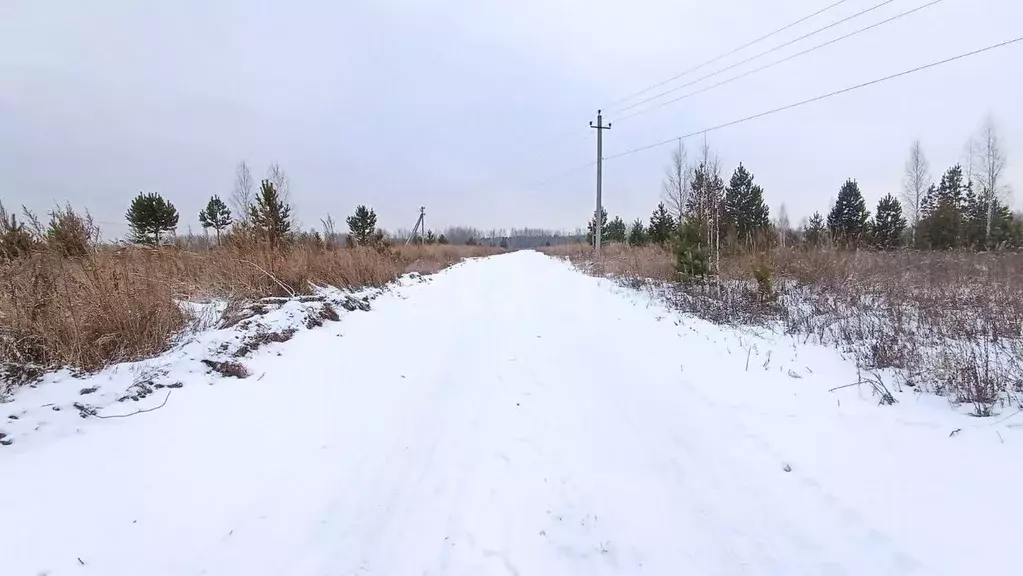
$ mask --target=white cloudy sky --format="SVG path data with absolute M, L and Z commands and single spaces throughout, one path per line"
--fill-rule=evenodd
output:
M 260 177 L 268 164 L 277 160 L 290 175 L 299 218 L 309 228 L 328 212 L 340 219 L 361 202 L 376 207 L 383 227 L 411 227 L 419 204 L 427 207 L 430 225 L 577 227 L 593 210 L 594 169 L 580 170 L 536 188 L 533 184 L 594 159 L 593 131 L 586 125 L 597 109 L 821 8 L 836 0 L 634 0 L 469 0 L 291 1 L 225 0 L 1 0 L 0 13 L 0 201 L 41 210 L 65 201 L 90 209 L 109 235 L 123 234 L 123 212 L 139 190 L 161 192 L 179 207 L 185 229 L 211 194 L 229 195 L 235 163 L 245 159 Z M 1009 178 L 1019 192 L 1023 186 L 1023 43 L 956 63 L 714 133 L 708 137 L 729 171 L 742 160 L 764 187 L 772 210 L 784 201 L 794 221 L 828 205 L 845 178 L 857 178 L 869 202 L 899 189 L 905 157 L 913 138 L 921 138 L 935 175 L 961 158 L 965 141 L 989 113 L 997 119 L 1009 158 Z M 1017 0 L 945 0 L 911 16 L 717 89 L 621 123 L 605 135 L 605 155 L 692 131 L 1023 35 L 1023 4 Z M 605 163 L 605 207 L 628 219 L 648 215 L 657 201 L 669 146 Z M 895 0 L 872 13 L 756 62 L 767 62 L 930 1 Z M 753 54 L 882 1 L 848 0 L 841 5 L 742 54 Z

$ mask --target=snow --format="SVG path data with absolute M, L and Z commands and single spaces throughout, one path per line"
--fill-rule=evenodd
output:
M 857 381 L 855 366 L 836 351 L 760 330 L 721 327 L 670 311 L 653 296 L 574 271 L 569 264 L 529 251 L 461 263 L 423 281 L 407 281 L 375 296 L 371 311 L 344 312 L 340 321 L 304 330 L 307 303 L 289 302 L 255 320 L 279 329 L 300 328 L 288 342 L 269 344 L 244 357 L 249 379 L 220 378 L 203 370 L 198 360 L 246 337 L 236 327 L 205 332 L 145 366 L 158 366 L 160 382 L 183 381 L 160 409 L 126 418 L 100 420 L 62 411 L 38 432 L 0 420 L 0 431 L 18 430 L 13 444 L 0 449 L 0 574 L 209 575 L 431 574 L 850 574 L 1016 574 L 1022 505 L 1016 491 L 1023 466 L 1023 416 L 981 420 L 958 413 L 933 396 L 896 392 L 897 405 L 880 407 L 867 386 L 828 390 Z M 101 385 L 100 414 L 158 406 L 166 394 L 162 389 L 137 402 L 108 400 L 133 382 L 131 367 L 122 366 L 83 380 L 55 374 L 37 388 L 21 390 L 2 410 L 25 410 L 28 421 L 41 422 L 40 402 L 70 403 L 83 387 Z

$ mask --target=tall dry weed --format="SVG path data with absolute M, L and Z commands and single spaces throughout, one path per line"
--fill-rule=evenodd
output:
M 63 231 L 52 239 L 52 248 L 43 243 L 29 254 L 0 263 L 0 379 L 24 381 L 61 366 L 89 372 L 111 363 L 151 357 L 168 348 L 190 319 L 175 300 L 198 298 L 219 298 L 238 300 L 311 293 L 314 284 L 354 289 L 385 284 L 408 272 L 432 273 L 463 258 L 492 254 L 499 251 L 488 247 L 422 246 L 348 249 L 307 242 L 276 250 L 256 243 L 234 243 L 208 250 L 190 250 L 174 246 L 152 247 L 93 247 L 80 251 L 81 228 L 65 217 Z
M 739 324 L 776 322 L 788 333 L 851 350 L 863 370 L 893 370 L 899 383 L 944 394 L 954 403 L 972 405 L 974 415 L 988 415 L 997 404 L 1018 403 L 1023 389 L 1023 254 L 1012 252 L 933 251 L 901 250 L 884 252 L 794 248 L 776 249 L 758 254 L 732 254 L 721 258 L 718 281 L 695 284 L 675 284 L 670 255 L 664 250 L 613 245 L 603 250 L 601 262 L 594 262 L 589 246 L 558 247 L 548 253 L 568 257 L 590 272 L 631 280 L 649 278 L 671 287 L 665 296 L 678 308 L 716 322 Z M 765 285 L 754 271 L 771 270 L 771 299 L 755 296 Z

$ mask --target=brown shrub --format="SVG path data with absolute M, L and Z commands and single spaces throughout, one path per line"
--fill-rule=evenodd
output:
M 559 247 L 543 251 L 570 258 L 589 272 L 626 279 L 648 278 L 668 283 L 667 299 L 680 309 L 719 323 L 746 323 L 779 322 L 785 331 L 853 351 L 859 365 L 869 370 L 893 369 L 901 382 L 947 395 L 957 403 L 974 404 L 974 414 L 988 415 L 994 405 L 1022 392 L 1023 380 L 1023 254 L 1012 252 L 953 252 L 902 250 L 882 252 L 794 248 L 723 256 L 718 281 L 686 285 L 673 283 L 670 254 L 663 250 L 612 245 L 603 251 L 601 262 L 593 262 L 589 246 Z M 765 284 L 754 270 L 770 270 L 770 298 L 764 298 Z
M 128 257 L 117 252 L 71 260 L 52 252 L 44 251 L 3 265 L 0 270 L 0 339 L 5 343 L 0 349 L 0 364 L 12 364 L 23 367 L 50 368 L 63 365 L 90 371 L 112 361 L 130 360 L 153 355 L 165 349 L 171 336 L 185 326 L 186 316 L 172 299 L 173 291 L 154 271 L 152 255 Z
M 670 250 L 664 247 L 655 245 L 636 247 L 616 243 L 602 246 L 600 261 L 593 261 L 593 247 L 585 244 L 576 244 L 547 247 L 538 250 L 552 256 L 566 257 L 574 263 L 598 275 L 606 275 L 626 279 L 675 280 L 674 259 Z
M 432 273 L 465 257 L 493 254 L 499 251 L 487 247 L 431 246 L 344 249 L 306 243 L 275 251 L 258 244 L 238 243 L 210 250 L 190 250 L 177 247 L 96 247 L 75 258 L 65 257 L 69 250 L 41 250 L 0 264 L 0 375 L 21 381 L 38 376 L 42 371 L 65 366 L 89 372 L 110 363 L 151 357 L 167 349 L 174 335 L 185 327 L 189 319 L 174 299 L 220 297 L 235 303 L 264 297 L 310 294 L 314 284 L 353 288 L 382 285 L 409 271 Z
M 39 235 L 44 238 L 48 248 L 63 256 L 74 258 L 84 257 L 99 240 L 99 229 L 94 223 L 91 216 L 88 212 L 81 214 L 75 211 L 71 205 L 67 204 L 64 208 L 58 207 L 49 213 L 50 219 L 48 227 L 45 231 L 39 230 Z

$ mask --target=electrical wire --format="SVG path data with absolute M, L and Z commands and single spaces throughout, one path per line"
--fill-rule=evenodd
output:
M 633 94 L 617 99 L 604 108 L 610 109 L 619 104 L 641 95 L 709 65 L 789 29 L 801 23 L 838 6 L 846 2 L 848 0 L 840 0 L 811 14 L 803 17 L 783 27 L 766 34 L 745 44 L 713 58 L 663 81 L 647 87 Z
M 694 91 L 668 101 L 661 102 L 653 106 L 616 119 L 613 121 L 619 123 L 660 108 L 725 85 L 735 81 L 807 54 L 899 19 L 910 15 L 939 3 L 945 0 L 934 0 L 929 3 L 901 13 L 879 22 L 870 25 L 802 51 L 754 69 L 732 77 L 717 83 Z
M 622 157 L 692 137 L 750 121 L 856 90 L 874 85 L 953 62 L 1021 42 L 1023 42 L 1023 35 L 1016 38 L 965 53 L 894 74 L 883 77 L 794 103 L 700 130 L 647 145 L 606 156 L 604 160 L 609 160 Z
M 595 166 L 598 163 L 595 161 L 591 161 L 588 163 L 583 165 L 579 165 L 557 173 L 532 184 L 521 190 L 524 192 L 534 191 L 552 182 L 579 171 Z
M 620 113 L 629 110 L 702 81 L 732 69 L 811 37 L 837 26 L 867 14 L 897 0 L 885 0 L 854 14 L 812 31 L 799 37 L 720 69 L 712 73 L 681 85 L 664 91 L 639 101 L 620 108 L 616 111 Z M 683 74 L 665 82 L 666 83 L 683 76 Z

